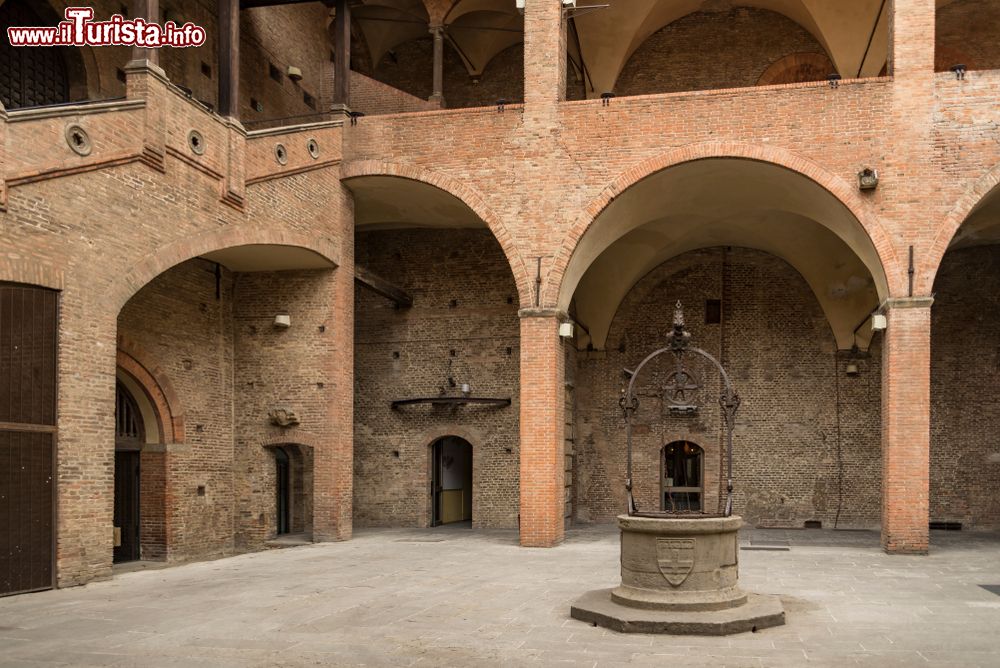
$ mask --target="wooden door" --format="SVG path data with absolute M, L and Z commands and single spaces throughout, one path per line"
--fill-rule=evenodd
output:
M 291 503 L 290 499 L 291 487 L 290 459 L 286 451 L 282 448 L 276 448 L 275 452 L 276 462 L 276 510 L 277 514 L 276 531 L 278 535 L 291 533 Z
M 43 288 L 0 282 L 0 596 L 53 587 L 54 569 L 54 513 L 56 413 L 56 373 L 57 293 Z
M 113 559 L 115 563 L 138 560 L 140 556 L 139 507 L 140 455 L 138 451 L 119 450 L 115 452 L 115 488 L 114 513 L 115 543 Z

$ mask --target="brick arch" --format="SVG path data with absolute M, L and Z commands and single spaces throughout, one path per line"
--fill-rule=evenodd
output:
M 258 445 L 262 448 L 269 448 L 292 445 L 310 448 L 315 452 L 318 448 L 318 444 L 322 443 L 324 440 L 314 433 L 296 428 L 280 436 L 274 436 L 261 440 Z
M 773 63 L 761 74 L 756 85 L 774 85 L 826 80 L 827 76 L 836 70 L 830 58 L 825 54 L 806 52 L 789 54 Z
M 185 421 L 183 408 L 177 393 L 169 379 L 158 366 L 153 366 L 144 360 L 151 359 L 138 344 L 124 336 L 119 336 L 116 365 L 130 376 L 142 387 L 156 414 L 160 443 L 165 444 L 183 443 L 185 436 Z
M 587 206 L 570 228 L 556 252 L 551 271 L 544 281 L 542 289 L 542 305 L 557 307 L 563 287 L 563 279 L 573 254 L 580 241 L 605 209 L 631 186 L 660 171 L 689 162 L 710 159 L 745 159 L 777 165 L 808 178 L 828 192 L 847 208 L 866 232 L 875 249 L 886 277 L 890 294 L 905 294 L 906 286 L 905 268 L 901 266 L 891 238 L 879 218 L 851 184 L 811 161 L 782 148 L 733 142 L 705 142 L 680 147 L 645 160 L 628 169 L 608 184 Z
M 530 304 L 532 294 L 527 270 L 512 235 L 500 217 L 492 209 L 475 189 L 460 181 L 444 174 L 426 168 L 409 165 L 372 160 L 361 160 L 343 164 L 341 174 L 341 180 L 367 176 L 391 176 L 420 182 L 434 187 L 451 195 L 469 207 L 487 226 L 501 247 L 507 260 L 515 280 L 522 307 Z
M 485 435 L 477 431 L 455 425 L 447 425 L 442 427 L 438 427 L 423 433 L 419 438 L 419 442 L 424 443 L 425 449 L 430 447 L 443 438 L 454 437 L 462 439 L 469 443 L 473 447 L 474 453 L 477 448 L 476 443 L 482 443 L 485 439 Z
M 1000 196 L 1000 162 L 974 182 L 961 196 L 938 229 L 931 246 L 929 258 L 930 271 L 919 272 L 915 288 L 918 294 L 930 294 L 943 258 L 956 234 L 977 206 L 986 198 L 992 194 Z
M 295 232 L 288 232 L 241 226 L 235 229 L 208 232 L 174 241 L 147 255 L 126 271 L 121 279 L 116 281 L 110 292 L 112 301 L 113 313 L 118 313 L 128 300 L 140 289 L 165 271 L 185 261 L 213 251 L 247 245 L 274 245 L 299 247 L 318 253 L 336 266 L 340 265 L 338 245 L 328 238 L 319 238 Z

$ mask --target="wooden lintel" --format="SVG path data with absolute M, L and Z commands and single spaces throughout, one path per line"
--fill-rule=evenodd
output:
M 404 290 L 386 280 L 376 276 L 367 270 L 359 266 L 355 266 L 355 280 L 360 284 L 378 294 L 392 301 L 400 308 L 410 308 L 413 304 L 413 298 Z

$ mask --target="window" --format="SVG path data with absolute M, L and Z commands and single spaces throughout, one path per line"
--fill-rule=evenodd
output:
M 271 79 L 279 83 L 283 83 L 283 76 L 281 70 L 273 63 L 269 63 L 269 75 Z
M 662 450 L 663 473 L 662 482 L 662 509 L 669 512 L 702 512 L 703 485 L 702 476 L 704 451 L 697 445 L 684 441 L 676 441 L 665 446 Z

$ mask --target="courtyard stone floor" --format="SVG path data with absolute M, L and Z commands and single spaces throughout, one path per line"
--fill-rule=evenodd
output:
M 1000 535 L 934 531 L 930 556 L 886 556 L 880 549 L 874 532 L 752 530 L 741 534 L 741 581 L 746 590 L 781 595 L 787 614 L 787 626 L 723 638 L 621 635 L 568 618 L 570 602 L 588 589 L 614 586 L 618 580 L 618 534 L 613 527 L 573 529 L 563 546 L 549 550 L 518 548 L 514 532 L 476 531 L 464 527 L 421 530 L 359 530 L 349 542 L 307 545 L 167 568 L 126 572 L 87 586 L 0 599 L 0 665 L 147 666 L 804 666 L 1000 666 L 1000 597 L 980 585 L 1000 585 Z

